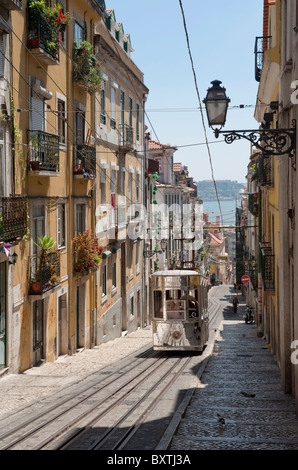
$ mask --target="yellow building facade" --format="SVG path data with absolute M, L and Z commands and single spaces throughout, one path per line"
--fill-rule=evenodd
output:
M 279 341 L 279 320 L 278 291 L 279 235 L 279 158 L 262 153 L 258 158 L 257 169 L 258 173 L 260 210 L 258 215 L 259 219 L 259 249 L 260 275 L 259 279 L 258 312 L 261 319 L 260 328 L 278 357 Z M 258 53 L 262 58 L 261 66 L 259 72 L 259 85 L 255 117 L 263 128 L 276 128 L 276 113 L 278 108 L 279 90 L 280 48 L 280 1 L 275 2 L 264 1 L 264 24 L 263 37 L 257 38 L 256 43 L 256 64 Z
M 10 70 L 6 98 L 13 131 L 7 132 L 14 150 L 14 164 L 11 175 L 15 193 L 26 199 L 26 220 L 21 237 L 11 250 L 18 255 L 17 262 L 9 267 L 4 254 L 0 255 L 3 260 L 2 304 L 6 306 L 3 370 L 18 372 L 47 361 L 52 361 L 62 354 L 72 354 L 81 348 L 90 348 L 142 325 L 143 267 L 142 237 L 136 236 L 137 204 L 143 203 L 144 154 L 144 128 L 143 109 L 148 91 L 143 82 L 143 75 L 130 58 L 132 50 L 130 38 L 115 19 L 115 12 L 106 10 L 105 1 L 73 1 L 61 1 L 62 9 L 55 9 L 55 2 L 24 1 L 10 7 L 6 15 L 12 30 L 6 32 L 11 61 L 6 64 Z M 11 241 L 3 236 L 0 242 Z

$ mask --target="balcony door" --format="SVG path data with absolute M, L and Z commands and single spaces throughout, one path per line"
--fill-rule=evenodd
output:
M 38 266 L 38 257 L 39 253 L 38 242 L 38 238 L 43 236 L 45 233 L 45 223 L 44 206 L 37 206 L 32 208 L 32 218 L 31 233 L 32 243 L 31 247 L 32 251 L 31 260 L 31 276 L 35 274 Z
M 34 302 L 33 303 L 33 365 L 37 364 L 44 356 L 44 327 L 43 314 L 44 304 L 43 306 L 44 300 L 39 300 Z
M 44 99 L 43 99 L 37 95 L 34 91 L 32 91 L 31 100 L 31 130 L 38 130 L 45 131 L 45 124 L 44 103 Z

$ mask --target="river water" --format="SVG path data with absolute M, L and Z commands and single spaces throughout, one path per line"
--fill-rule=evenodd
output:
M 219 199 L 223 220 L 223 226 L 230 225 L 234 226 L 235 224 L 236 200 L 231 200 Z M 209 222 L 216 222 L 216 216 L 221 216 L 218 201 L 211 201 L 203 200 L 203 212 L 207 212 L 209 215 Z M 239 205 L 239 199 L 238 202 Z

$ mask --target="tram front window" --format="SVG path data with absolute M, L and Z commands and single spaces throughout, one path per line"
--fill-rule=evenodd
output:
M 167 319 L 171 320 L 173 319 L 177 319 L 181 320 L 185 318 L 185 303 L 186 302 L 178 300 L 170 299 L 166 301 L 166 311 Z

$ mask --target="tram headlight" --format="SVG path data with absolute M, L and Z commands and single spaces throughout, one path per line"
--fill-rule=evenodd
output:
M 174 331 L 172 334 L 172 337 L 176 340 L 180 339 L 181 335 L 182 334 L 178 331 Z

